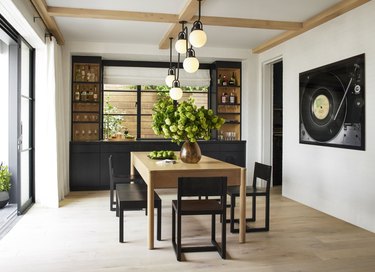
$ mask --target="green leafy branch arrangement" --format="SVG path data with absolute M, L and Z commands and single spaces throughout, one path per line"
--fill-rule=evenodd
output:
M 11 186 L 10 180 L 11 174 L 9 171 L 8 166 L 3 165 L 3 163 L 1 163 L 0 166 L 0 191 L 9 191 Z
M 199 109 L 194 103 L 193 97 L 176 105 L 175 106 L 173 101 L 168 94 L 163 92 L 164 93 L 158 93 L 158 98 L 153 107 L 153 116 L 152 114 L 153 124 L 152 129 L 156 135 L 164 135 L 165 138 L 170 138 L 172 142 L 180 143 L 184 141 L 196 142 L 199 139 L 209 140 L 211 137 L 211 129 L 220 129 L 225 120 L 215 115 L 211 109 L 205 109 L 202 105 Z

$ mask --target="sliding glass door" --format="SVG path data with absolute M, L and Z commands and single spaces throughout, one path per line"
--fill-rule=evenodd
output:
M 0 112 L 8 111 L 3 115 L 8 120 L 4 122 L 5 128 L 2 132 L 8 135 L 0 137 L 7 145 L 1 144 L 0 160 L 7 164 L 12 175 L 11 178 L 10 203 L 16 205 L 18 214 L 23 214 L 31 204 L 33 200 L 34 190 L 34 129 L 34 50 L 0 14 L 0 58 L 3 72 L 1 86 L 3 92 L 0 97 L 5 100 L 0 105 L 6 105 Z
M 18 209 L 19 213 L 23 213 L 25 209 L 29 207 L 32 202 L 33 190 L 33 162 L 34 153 L 33 134 L 33 112 L 34 106 L 33 89 L 33 49 L 28 46 L 24 41 L 21 41 L 20 52 L 20 90 L 19 99 L 20 111 L 19 122 L 20 128 L 18 141 L 19 163 L 19 176 Z

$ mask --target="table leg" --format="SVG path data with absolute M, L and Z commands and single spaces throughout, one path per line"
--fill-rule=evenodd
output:
M 245 168 L 241 168 L 241 174 L 240 193 L 240 209 L 239 228 L 239 242 L 241 243 L 245 243 L 246 241 L 246 170 Z
M 147 188 L 148 188 L 148 196 L 147 194 L 148 200 L 147 204 L 148 222 L 148 247 L 149 249 L 153 249 L 154 247 L 154 186 L 152 181 L 150 181 Z

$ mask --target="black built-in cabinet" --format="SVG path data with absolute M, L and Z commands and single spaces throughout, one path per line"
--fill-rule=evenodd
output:
M 130 174 L 130 152 L 135 151 L 172 150 L 179 152 L 180 148 L 177 144 L 167 141 L 143 141 L 113 142 L 100 141 L 96 142 L 70 142 L 70 188 L 72 191 L 81 190 L 94 190 L 109 189 L 108 156 L 113 155 L 114 168 L 121 174 Z M 244 167 L 246 166 L 246 141 L 203 141 L 199 143 L 203 156 L 204 155 Z

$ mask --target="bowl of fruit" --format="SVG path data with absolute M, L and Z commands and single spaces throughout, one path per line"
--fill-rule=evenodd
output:
M 168 150 L 161 150 L 159 151 L 153 151 L 148 154 L 148 156 L 150 159 L 159 160 L 166 160 L 164 159 L 176 160 L 177 158 L 177 157 L 174 151 Z

